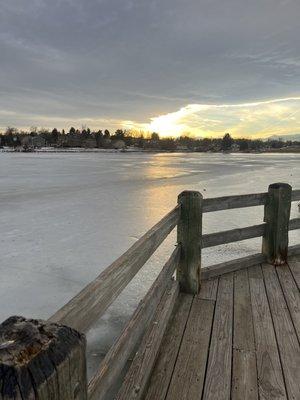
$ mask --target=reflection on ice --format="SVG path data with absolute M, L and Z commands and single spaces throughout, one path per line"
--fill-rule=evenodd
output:
M 265 191 L 269 183 L 277 181 L 287 182 L 300 189 L 300 155 L 276 154 L 155 154 L 127 153 L 75 154 L 18 154 L 0 153 L 0 209 L 1 236 L 0 240 L 1 270 L 0 293 L 6 305 L 1 307 L 0 316 L 1 320 L 15 313 L 31 317 L 46 318 L 70 298 L 122 253 L 139 237 L 175 205 L 178 193 L 186 189 L 199 190 L 207 197 Z M 105 352 L 170 253 L 175 241 L 174 233 L 151 259 L 89 335 L 89 354 L 97 354 L 96 358 Z M 204 218 L 204 233 L 261 223 L 263 207 L 207 213 Z M 261 248 L 260 240 L 256 239 L 203 250 L 203 261 L 206 265 L 256 252 Z M 291 245 L 300 239 L 299 230 L 291 233 Z M 293 203 L 292 217 L 299 216 L 297 204 Z

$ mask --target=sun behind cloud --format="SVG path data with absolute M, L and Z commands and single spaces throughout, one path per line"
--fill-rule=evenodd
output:
M 263 138 L 274 134 L 279 135 L 292 134 L 300 132 L 300 97 L 289 97 L 285 98 L 237 104 L 190 104 L 170 113 L 160 115 L 151 118 L 149 123 L 139 124 L 139 127 L 151 132 L 157 132 L 163 137 L 171 136 L 176 137 L 184 134 L 188 134 L 198 137 L 214 137 L 221 136 L 228 131 L 234 136 L 239 137 L 259 137 Z M 135 124 L 131 122 L 131 126 Z

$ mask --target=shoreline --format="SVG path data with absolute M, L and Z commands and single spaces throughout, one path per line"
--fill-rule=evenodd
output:
M 150 154 L 153 153 L 157 154 L 164 153 L 172 153 L 176 154 L 185 153 L 192 153 L 215 154 L 300 154 L 300 147 L 295 149 L 276 149 L 261 151 L 210 151 L 204 152 L 189 150 L 154 150 L 146 149 L 148 150 L 140 149 L 121 149 L 123 150 L 115 149 L 89 148 L 45 148 L 35 149 L 31 151 L 23 151 L 7 148 L 0 149 L 0 153 L 68 153 L 72 154 L 79 153 L 142 153 Z

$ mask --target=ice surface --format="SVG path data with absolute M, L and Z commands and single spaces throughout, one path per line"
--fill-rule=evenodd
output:
M 27 154 L 0 153 L 0 238 L 1 272 L 0 289 L 1 299 L 0 320 L 16 314 L 32 317 L 47 318 L 81 289 L 131 245 L 148 229 L 175 205 L 178 193 L 186 189 L 200 190 L 205 197 L 266 191 L 269 183 L 280 181 L 291 183 L 294 188 L 300 188 L 300 154 L 156 154 L 128 153 Z M 111 344 L 170 254 L 175 242 L 174 233 L 144 267 L 120 297 L 89 333 L 89 369 L 90 373 Z M 250 225 L 262 222 L 262 207 L 252 208 L 205 214 L 204 219 L 204 233 Z M 203 263 L 207 265 L 260 251 L 260 240 L 255 239 L 204 250 Z M 300 232 L 296 231 L 291 234 L 291 244 L 300 242 Z M 293 202 L 292 217 L 299 216 L 297 206 Z

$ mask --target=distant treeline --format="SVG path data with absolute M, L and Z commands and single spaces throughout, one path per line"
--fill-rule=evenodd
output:
M 178 138 L 162 138 L 156 133 L 149 133 L 118 129 L 113 134 L 108 129 L 95 131 L 88 128 L 76 129 L 72 126 L 67 133 L 64 129 L 60 131 L 55 128 L 51 130 L 33 128 L 28 131 L 19 131 L 15 128 L 9 127 L 0 136 L 0 147 L 6 146 L 25 151 L 29 151 L 35 148 L 45 147 L 68 148 L 80 147 L 83 148 L 102 148 L 106 149 L 113 148 L 117 149 L 134 148 L 147 150 L 178 151 L 197 151 L 201 152 L 238 151 L 246 152 L 269 151 L 288 148 L 300 148 L 300 141 L 295 141 L 269 140 L 265 141 L 258 139 L 232 138 L 229 133 L 225 133 L 223 138 L 195 138 L 184 135 Z

